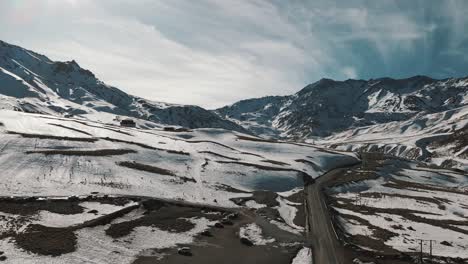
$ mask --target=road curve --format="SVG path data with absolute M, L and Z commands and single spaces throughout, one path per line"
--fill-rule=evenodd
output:
M 343 171 L 348 170 L 351 166 L 332 170 L 316 179 L 315 183 L 309 183 L 304 187 L 305 195 L 305 200 L 307 228 L 307 239 L 312 245 L 313 264 L 345 264 L 352 263 L 352 259 L 346 259 L 345 254 L 346 250 L 339 240 L 333 226 L 330 213 L 327 207 L 322 189 L 328 181 L 330 181 L 341 175 Z

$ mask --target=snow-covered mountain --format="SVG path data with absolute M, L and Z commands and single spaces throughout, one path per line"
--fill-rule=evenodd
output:
M 152 127 L 159 125 L 175 125 L 190 128 L 222 128 L 230 130 L 245 131 L 242 127 L 198 106 L 179 105 L 156 102 L 130 95 L 114 87 L 107 85 L 101 81 L 90 71 L 82 68 L 74 61 L 68 62 L 55 62 L 44 56 L 29 50 L 0 41 L 0 109 L 13 109 L 28 112 L 58 115 L 79 115 L 92 120 L 98 121 L 111 122 L 117 115 L 135 117 L 149 122 L 139 121 L 140 126 Z
M 219 115 L 234 121 L 260 136 L 289 138 L 315 142 L 338 148 L 345 148 L 349 150 L 368 149 L 380 150 L 409 158 L 434 161 L 439 157 L 438 163 L 459 164 L 459 158 L 463 159 L 465 164 L 468 155 L 467 143 L 468 117 L 468 78 L 437 80 L 421 75 L 406 79 L 396 79 L 384 78 L 372 80 L 356 80 L 338 81 L 323 79 L 304 88 L 294 95 L 244 100 L 216 110 Z
M 134 117 L 139 127 L 144 128 L 164 127 L 168 125 L 192 128 L 221 128 L 271 138 L 289 139 L 310 142 L 334 148 L 349 150 L 377 150 L 408 158 L 423 160 L 450 167 L 468 169 L 468 78 L 456 78 L 437 80 L 422 76 L 400 79 L 383 78 L 372 80 L 356 80 L 338 81 L 323 79 L 304 88 L 295 94 L 288 96 L 274 96 L 244 100 L 211 112 L 197 106 L 178 105 L 156 102 L 130 95 L 97 79 L 93 73 L 80 67 L 76 62 L 55 62 L 40 54 L 0 41 L 0 109 L 6 109 L 60 116 L 78 116 L 88 120 L 117 125 L 117 117 Z

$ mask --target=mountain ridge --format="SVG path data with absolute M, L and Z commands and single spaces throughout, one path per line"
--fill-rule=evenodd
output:
M 377 79 L 336 81 L 329 79 L 322 79 L 305 87 L 294 94 L 280 97 L 267 97 L 245 100 L 214 110 L 221 116 L 231 120 L 260 136 L 288 140 L 303 141 L 341 150 L 383 152 L 405 158 L 416 159 L 449 167 L 455 167 L 464 170 L 468 169 L 468 78 L 450 78 L 438 80 L 425 76 L 414 76 L 403 79 L 381 78 Z
M 271 123 L 274 129 L 280 130 L 275 136 L 281 136 L 281 132 L 288 132 L 282 136 L 289 137 L 297 131 L 286 131 L 291 128 L 291 124 L 284 124 L 283 116 L 290 113 L 286 111 L 307 112 L 307 107 L 321 107 L 324 102 L 330 104 L 334 103 L 345 104 L 341 97 L 346 96 L 346 100 L 354 100 L 346 111 L 362 115 L 366 112 L 375 114 L 384 112 L 393 113 L 395 117 L 382 121 L 398 121 L 398 116 L 406 117 L 410 114 L 441 111 L 468 105 L 467 97 L 468 77 L 460 78 L 435 79 L 420 75 L 402 79 L 383 78 L 364 80 L 349 79 L 344 81 L 340 81 L 324 78 L 312 84 L 306 86 L 294 94 L 283 96 L 265 97 L 242 100 L 231 105 L 216 109 L 217 113 L 224 117 L 234 120 L 248 128 L 246 120 L 255 121 L 261 120 L 257 124 L 263 124 L 262 119 L 265 115 L 265 108 L 271 113 L 271 108 L 276 110 L 273 116 L 266 116 L 270 120 L 277 120 Z M 328 136 L 335 132 L 344 131 L 347 127 L 336 128 L 325 131 L 314 131 L 297 136 L 305 139 L 309 136 Z M 448 91 L 449 95 L 441 98 L 437 93 L 439 88 L 444 91 Z M 430 100 L 439 100 L 435 105 Z M 433 85 L 426 90 L 425 85 Z M 455 105 L 449 108 L 449 103 Z M 380 93 L 387 93 L 386 97 Z M 341 111 L 344 116 L 347 112 Z M 281 104 L 280 106 L 271 104 Z M 315 119 L 320 121 L 320 117 Z M 450 101 L 444 104 L 446 100 Z M 335 91 L 330 92 L 333 88 Z
M 468 150 L 466 146 L 468 125 L 468 78 L 449 78 L 439 80 L 420 75 L 401 79 L 386 78 L 338 81 L 325 78 L 306 86 L 292 95 L 246 99 L 215 110 L 208 110 L 192 105 L 179 105 L 153 101 L 128 94 L 99 80 L 91 71 L 81 68 L 76 61 L 56 62 L 42 55 L 2 41 L 0 45 L 0 108 L 59 116 L 77 116 L 94 121 L 117 124 L 121 118 L 133 117 L 140 128 L 151 128 L 169 126 L 179 126 L 189 128 L 220 128 L 275 139 L 301 141 L 349 151 L 377 151 L 389 153 L 402 157 L 422 160 L 468 170 Z
M 0 89 L 0 94 L 4 95 L 1 101 L 0 107 L 29 112 L 43 113 L 59 115 L 82 115 L 108 122 L 112 121 L 112 116 L 119 115 L 132 117 L 145 120 L 150 122 L 141 122 L 141 126 L 172 125 L 181 126 L 189 128 L 201 128 L 205 127 L 222 128 L 242 132 L 248 132 L 242 127 L 221 118 L 212 112 L 195 105 L 181 105 L 156 102 L 128 94 L 117 88 L 106 84 L 97 78 L 91 71 L 81 68 L 75 60 L 65 62 L 53 61 L 45 56 L 18 46 L 9 44 L 0 40 L 0 81 L 2 85 Z M 99 113 L 109 113 L 105 118 Z

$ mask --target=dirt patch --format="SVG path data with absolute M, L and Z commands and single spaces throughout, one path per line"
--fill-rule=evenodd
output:
M 284 162 L 273 160 L 261 160 L 261 162 L 270 163 L 276 165 L 285 166 L 289 166 L 290 164 Z
M 303 203 L 305 198 L 304 190 L 301 189 L 301 190 L 287 197 L 283 197 L 287 200 L 291 202 L 298 203 Z
M 273 143 L 282 143 L 274 140 L 262 139 L 264 138 L 251 137 L 238 135 L 237 137 L 239 140 L 243 140 L 256 142 Z
M 272 207 L 279 206 L 279 202 L 276 200 L 278 196 L 278 194 L 274 192 L 270 191 L 254 191 L 250 197 L 239 197 L 229 199 L 232 201 L 236 204 L 240 206 L 244 206 L 247 201 L 251 201 L 252 200 L 256 202 L 256 203 L 263 204 L 269 207 Z
M 63 128 L 76 132 L 84 134 L 89 136 L 93 136 L 93 135 L 85 131 L 81 130 L 71 127 L 60 124 L 49 123 L 47 124 Z
M 115 219 L 119 217 L 121 217 L 139 207 L 139 205 L 134 205 L 126 207 L 125 207 L 117 211 L 99 217 L 85 222 L 81 224 L 72 227 L 75 229 L 80 229 L 89 227 L 93 227 L 105 225 L 110 223 Z
M 43 210 L 59 214 L 68 214 L 66 215 L 84 213 L 84 208 L 79 205 L 79 201 L 56 200 L 52 200 L 42 201 L 34 199 L 23 199 L 5 198 L 0 200 L 0 211 L 5 213 L 14 214 L 25 216 L 36 214 L 39 211 Z
M 186 152 L 173 150 L 168 149 L 164 149 L 151 146 L 141 143 L 137 142 L 129 141 L 118 139 L 106 137 L 103 138 L 100 139 L 102 139 L 113 142 L 125 143 L 126 144 L 134 145 L 138 146 L 142 148 L 160 151 L 164 151 L 172 154 L 189 155 L 191 154 Z
M 250 167 L 254 167 L 258 169 L 270 171 L 296 171 L 296 172 L 298 171 L 294 169 L 284 168 L 274 167 L 261 165 L 257 164 L 244 162 L 232 161 L 216 161 L 217 163 L 228 164 L 236 164 Z
M 256 203 L 257 202 L 258 203 L 267 205 L 268 207 L 272 207 L 279 206 L 279 202 L 277 200 L 278 194 L 274 192 L 268 191 L 254 191 L 252 196 Z
M 206 140 L 188 140 L 185 142 L 190 143 L 208 143 L 217 145 L 234 151 L 238 151 L 237 150 L 229 146 L 222 144 L 218 142 Z
M 230 157 L 223 155 L 210 151 L 199 151 L 198 153 L 210 154 L 211 155 L 227 159 L 237 161 L 240 159 Z
M 75 120 L 73 121 L 82 124 L 86 126 L 102 129 L 108 130 L 111 131 L 122 134 L 130 136 L 134 136 L 132 134 L 127 132 L 112 128 L 111 128 L 107 126 L 97 126 L 89 124 L 85 122 Z
M 248 155 L 257 157 L 261 158 L 265 158 L 261 155 L 248 152 L 240 152 L 240 154 Z
M 148 226 L 155 227 L 162 230 L 176 233 L 181 232 L 186 232 L 190 230 L 195 227 L 195 224 L 187 220 L 183 219 L 175 219 L 171 218 L 166 220 L 157 219 L 158 212 L 152 212 L 137 221 L 129 222 L 125 222 L 113 225 L 106 230 L 106 234 L 114 238 L 122 237 L 130 234 L 133 230 L 135 228 L 139 226 Z
M 98 141 L 98 139 L 92 138 L 69 137 L 56 136 L 50 135 L 34 134 L 22 133 L 10 131 L 6 132 L 9 134 L 20 135 L 21 137 L 28 138 L 47 139 L 56 140 L 73 141 L 86 142 L 90 142 L 94 143 L 94 142 Z
M 176 178 L 180 179 L 185 182 L 197 182 L 192 178 L 191 178 L 180 176 L 175 175 L 175 173 L 169 170 L 149 165 L 138 163 L 134 161 L 133 162 L 123 161 L 125 162 L 120 162 L 116 163 L 117 165 L 129 168 L 152 173 L 170 176 L 176 177 Z
M 77 156 L 108 156 L 121 155 L 133 153 L 137 153 L 137 151 L 129 149 L 97 149 L 95 150 L 45 150 L 27 151 L 26 154 L 35 154 L 54 155 Z
M 67 253 L 74 252 L 76 248 L 76 236 L 70 228 L 56 228 L 33 224 L 28 226 L 25 232 L 17 234 L 14 238 L 18 246 L 27 251 L 37 254 L 43 255 L 58 256 Z
M 214 187 L 219 190 L 222 190 L 233 193 L 251 193 L 248 191 L 246 191 L 234 188 L 234 187 L 224 184 L 218 184 L 214 185 Z
M 112 205 L 123 206 L 131 202 L 140 201 L 140 198 L 117 197 L 99 196 L 96 197 L 92 195 L 79 200 L 84 201 L 93 201 L 98 202 L 102 204 L 108 204 Z
M 179 127 L 165 127 L 164 126 L 163 131 L 170 132 L 191 132 L 191 130 L 187 128 Z
M 189 156 L 190 154 L 190 153 L 182 151 L 178 151 L 174 150 L 164 149 L 164 151 L 166 151 L 168 153 L 173 154 L 184 155 Z
M 130 221 L 113 224 L 106 230 L 106 234 L 114 238 L 117 238 L 125 236 L 131 233 L 137 226 L 149 226 L 172 232 L 185 232 L 194 228 L 195 224 L 183 218 L 202 217 L 217 219 L 219 215 L 204 214 L 197 208 L 177 206 L 169 206 L 159 203 L 145 204 L 145 206 L 148 211 L 143 217 Z
M 195 136 L 188 134 L 180 134 L 176 135 L 176 136 L 183 139 L 188 140 L 195 137 Z
M 293 223 L 296 225 L 301 227 L 305 227 L 306 225 L 306 215 L 305 206 L 301 204 L 302 205 L 298 205 L 294 206 L 297 210 L 295 217 L 293 220 Z
M 158 174 L 172 176 L 177 176 L 172 171 L 154 166 L 149 165 L 135 162 L 135 161 L 130 162 L 128 161 L 124 161 L 122 162 L 118 162 L 116 163 L 117 165 L 142 171 L 144 171 Z

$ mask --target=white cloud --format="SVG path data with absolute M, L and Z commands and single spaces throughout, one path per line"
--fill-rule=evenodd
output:
M 0 2 L 0 38 L 23 46 L 60 60 L 77 60 L 82 66 L 90 69 L 104 81 L 136 95 L 151 99 L 178 103 L 197 104 L 207 107 L 217 107 L 250 97 L 292 93 L 309 83 L 324 77 L 337 78 L 355 78 L 378 77 L 385 75 L 401 75 L 401 68 L 409 63 L 401 63 L 401 59 L 412 58 L 414 73 L 431 68 L 436 36 L 440 32 L 448 32 L 452 49 L 463 55 L 464 31 L 467 21 L 463 15 L 467 5 L 462 2 L 453 0 L 446 7 L 438 8 L 435 1 L 426 1 L 433 3 L 433 7 L 425 1 L 415 1 L 415 8 L 400 7 L 403 3 L 387 0 L 383 6 L 358 0 L 342 1 L 321 0 L 313 1 L 245 0 L 234 1 L 216 0 L 187 1 L 183 0 L 48 0 L 22 1 L 6 0 Z M 443 17 L 442 21 L 426 18 L 436 13 Z M 455 12 L 452 18 L 449 12 Z

